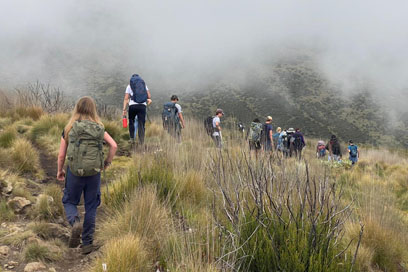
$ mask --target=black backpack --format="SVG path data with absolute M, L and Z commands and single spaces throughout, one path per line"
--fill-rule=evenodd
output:
M 338 141 L 336 140 L 337 141 L 333 141 L 332 144 L 332 153 L 335 155 L 340 155 L 341 153 L 340 149 L 340 145 Z
M 299 150 L 303 148 L 303 144 L 300 133 L 294 133 L 292 137 L 294 138 L 293 140 L 293 144 L 295 149 Z
M 214 133 L 213 122 L 213 118 L 215 117 L 209 116 L 204 120 L 204 127 L 206 131 L 206 132 L 210 137 Z

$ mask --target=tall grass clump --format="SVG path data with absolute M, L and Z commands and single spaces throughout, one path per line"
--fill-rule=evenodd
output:
M 138 271 L 142 272 L 152 271 L 152 260 L 147 257 L 149 256 L 144 246 L 143 241 L 135 234 L 128 233 L 117 239 L 111 240 L 103 247 L 102 254 L 96 261 L 92 267 L 92 271 L 97 272 L 107 271 L 116 272 L 125 272 Z M 103 265 L 107 265 L 105 270 Z
M 11 148 L 11 152 L 10 156 L 14 166 L 15 170 L 16 170 L 22 173 L 26 173 L 28 172 L 35 173 L 39 173 L 40 171 L 39 155 L 37 151 L 28 140 L 21 138 L 15 140 Z
M 338 192 L 333 181 L 327 175 L 320 175 L 318 171 L 311 174 L 309 166 L 303 163 L 294 163 L 290 165 L 276 158 L 272 161 L 268 159 L 253 160 L 245 155 L 241 157 L 232 157 L 228 155 L 219 154 L 213 161 L 211 167 L 214 179 L 218 188 L 214 193 L 220 203 L 218 223 L 223 226 L 225 243 L 232 246 L 225 248 L 221 260 L 233 267 L 240 267 L 244 270 L 255 271 L 348 271 L 355 260 L 345 257 L 348 241 L 342 240 L 343 226 L 351 212 L 349 206 L 342 207 L 340 200 L 341 196 Z
M 0 220 L 1 222 L 8 221 L 13 221 L 16 217 L 12 209 L 7 205 L 6 201 L 2 200 L 0 202 Z
M 17 135 L 15 128 L 12 126 L 10 126 L 0 133 L 0 147 L 4 148 L 8 148 L 11 147 L 13 141 L 16 139 Z
M 123 208 L 111 212 L 110 217 L 113 219 L 101 225 L 98 231 L 98 238 L 104 241 L 112 239 L 114 240 L 128 233 L 132 233 L 136 234 L 141 238 L 148 249 L 150 254 L 154 256 L 160 252 L 172 228 L 172 223 L 169 212 L 156 196 L 156 189 L 152 186 L 144 186 L 134 192 L 133 193 L 129 201 L 125 202 Z
M 104 127 L 105 127 L 105 131 L 117 142 L 119 142 L 121 138 L 122 130 L 122 129 L 119 122 L 117 121 L 103 121 Z
M 56 136 L 59 141 L 60 138 L 63 130 L 68 121 L 68 115 L 66 114 L 57 114 L 53 115 L 49 114 L 47 115 L 43 115 L 38 121 L 33 124 L 33 127 L 31 131 L 31 135 L 30 135 L 32 140 L 36 140 L 41 136 L 45 135 L 49 135 Z
M 17 114 L 20 119 L 23 118 L 30 118 L 34 120 L 38 120 L 44 113 L 42 108 L 37 106 L 31 106 L 29 107 L 18 107 L 15 109 L 15 113 Z
M 40 241 L 34 241 L 29 244 L 25 247 L 23 252 L 24 260 L 27 262 L 39 261 L 48 262 L 53 262 L 61 260 L 63 258 L 64 248 L 60 248 L 61 244 L 57 243 L 58 244 L 47 243 Z

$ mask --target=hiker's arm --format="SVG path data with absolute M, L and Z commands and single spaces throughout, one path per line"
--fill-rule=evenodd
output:
M 58 167 L 57 172 L 57 179 L 61 181 L 63 181 L 65 178 L 65 172 L 63 168 L 65 160 L 67 148 L 67 144 L 64 138 L 61 137 L 60 146 L 58 157 L 58 161 L 57 163 Z
M 150 105 L 152 103 L 150 91 L 148 89 L 147 91 L 147 105 Z
M 105 163 L 106 161 L 105 166 L 107 162 L 109 164 L 112 162 L 113 158 L 114 157 L 117 150 L 117 145 L 113 138 L 106 132 L 105 132 L 104 136 L 104 140 L 109 146 L 109 152 L 107 157 L 105 161 Z
M 182 127 L 184 130 L 185 126 L 184 119 L 182 113 L 178 113 L 179 118 L 181 122 Z
M 123 112 L 125 116 L 126 113 L 126 109 L 129 102 L 129 95 L 130 94 L 126 93 L 124 98 L 123 105 Z
M 216 128 L 219 130 L 217 131 L 221 131 L 220 122 L 216 122 Z

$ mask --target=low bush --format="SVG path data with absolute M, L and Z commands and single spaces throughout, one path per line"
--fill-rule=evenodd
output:
M 137 235 L 128 233 L 121 237 L 110 241 L 104 246 L 102 255 L 95 262 L 91 271 L 98 272 L 108 271 L 112 272 L 137 271 L 141 272 L 146 271 L 152 271 L 153 267 L 152 260 L 148 258 L 148 254 L 144 247 L 142 240 Z
M 57 189 L 57 185 L 51 187 L 53 188 L 47 188 L 45 194 L 41 194 L 37 199 L 35 206 L 35 211 L 37 216 L 41 219 L 46 219 L 48 220 L 53 218 L 57 218 L 63 215 L 64 210 L 62 203 L 62 193 L 60 188 Z M 53 196 L 49 195 L 48 193 L 52 194 Z

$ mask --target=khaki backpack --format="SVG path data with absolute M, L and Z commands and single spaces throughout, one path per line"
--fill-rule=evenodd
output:
M 97 123 L 87 120 L 83 120 L 81 121 L 75 121 L 69 133 L 68 137 L 67 160 L 67 165 L 72 173 L 77 176 L 91 176 L 101 172 L 103 169 L 103 165 L 104 155 L 103 151 L 104 127 Z

